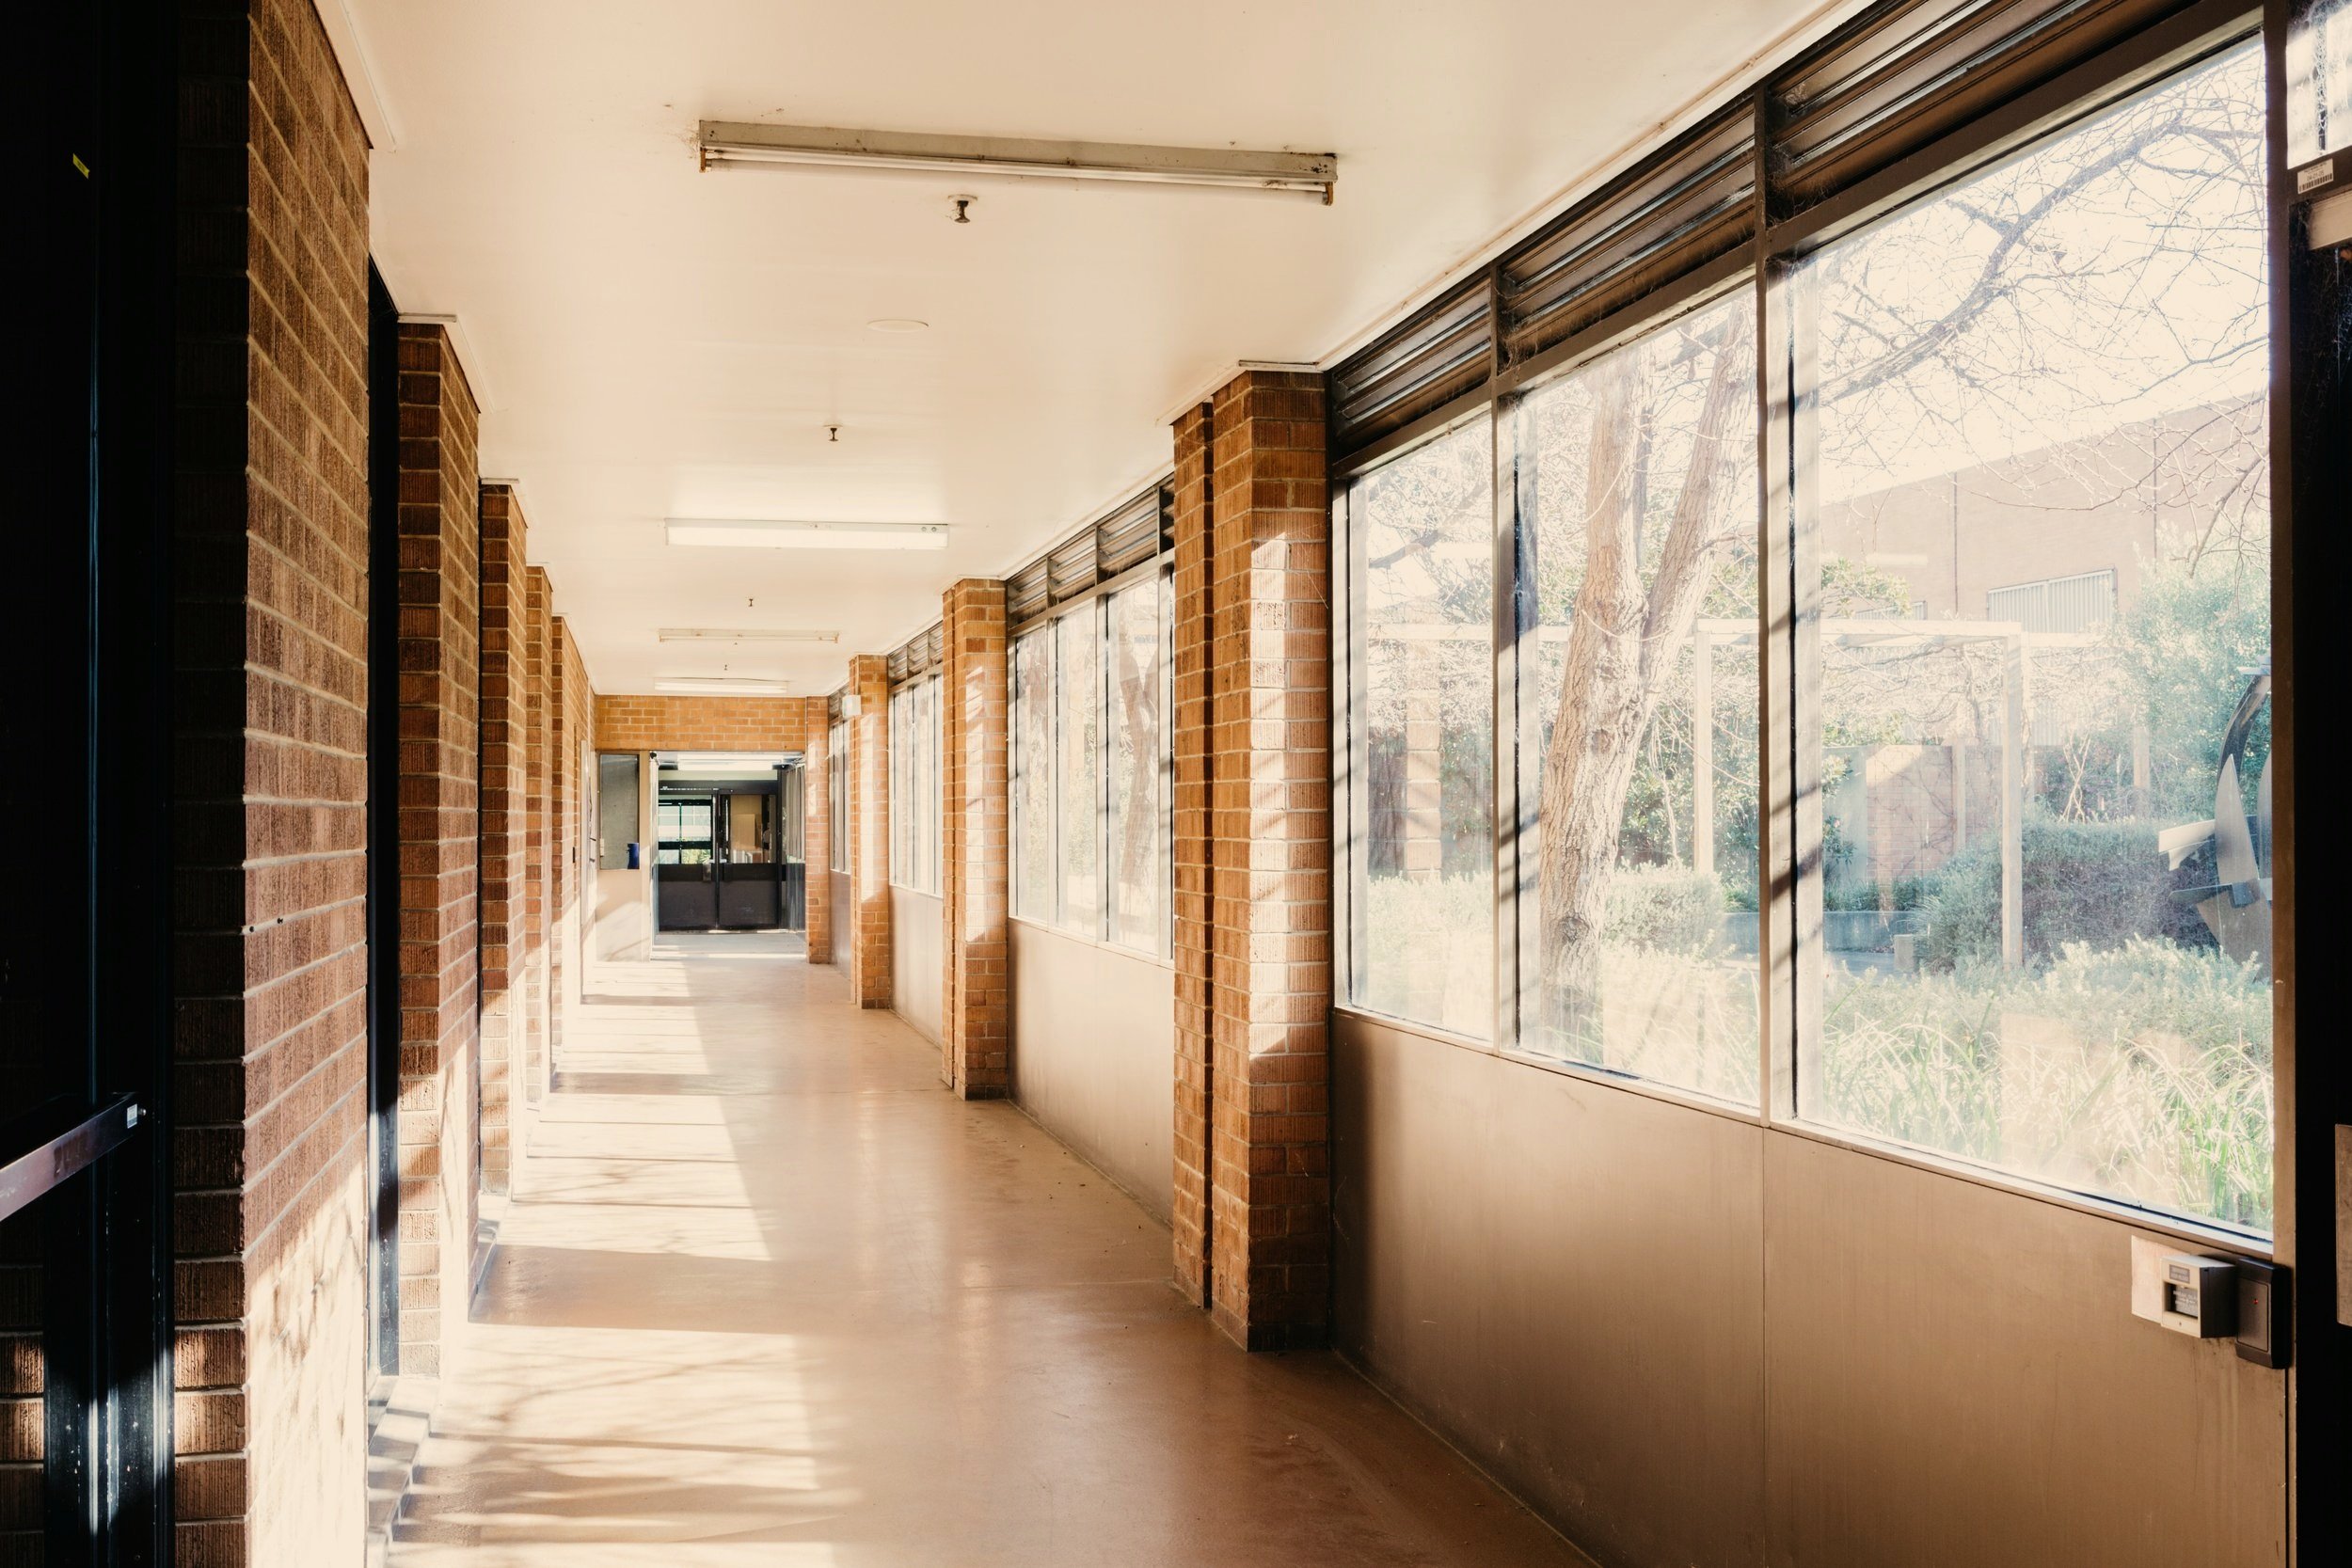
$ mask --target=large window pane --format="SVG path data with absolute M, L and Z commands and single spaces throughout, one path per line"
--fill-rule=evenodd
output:
M 1054 638 L 1050 627 L 1021 636 L 1012 646 L 1012 691 L 1013 712 L 1011 800 L 1013 842 L 1013 913 L 1034 920 L 1050 921 L 1055 918 L 1057 878 L 1054 833 L 1053 674 Z
M 1753 296 L 1744 289 L 1730 299 L 1660 327 L 1528 396 L 1517 416 L 1520 458 L 1534 471 L 1534 514 L 1522 529 L 1537 621 L 1521 666 L 1522 799 L 1535 807 L 1536 841 L 1523 874 L 1521 1047 L 1753 1103 L 1758 1084 L 1756 961 L 1757 749 L 1756 405 Z
M 1058 666 L 1057 730 L 1061 925 L 1089 938 L 1101 935 L 1102 893 L 1100 873 L 1101 798 L 1099 793 L 1103 701 L 1099 601 L 1091 601 L 1055 623 Z
M 908 881 L 910 832 L 914 818 L 911 797 L 912 760 L 911 755 L 912 727 L 909 719 L 909 694 L 903 689 L 890 694 L 887 709 L 890 818 L 889 880 L 899 886 Z
M 2119 1198 L 2262 1230 L 2272 1216 L 2268 509 L 2263 67 L 2252 46 L 2185 73 L 1827 249 L 1800 277 L 1797 321 L 1810 324 L 1819 380 L 1807 389 L 1818 464 L 1797 568 L 1818 605 L 1818 682 L 1799 664 L 1800 740 L 1818 755 L 1823 871 L 1799 917 L 1810 939 L 1800 1105 L 1806 1116 Z
M 1425 445 L 1355 482 L 1349 499 L 1351 539 L 1364 590 L 1359 616 L 1364 648 L 1351 698 L 1359 734 L 1355 761 L 1364 794 L 1364 835 L 1352 863 L 1361 938 L 1352 967 L 1354 1002 L 1383 1012 L 1484 1037 L 1493 1029 L 1493 862 L 1492 464 L 1489 426 L 1482 421 Z
M 1168 863 L 1162 829 L 1166 814 L 1166 768 L 1168 750 L 1164 717 L 1165 667 L 1161 618 L 1162 579 L 1157 575 L 1111 595 L 1106 608 L 1109 626 L 1111 939 L 1120 944 L 1153 953 L 1161 952 L 1167 929 L 1165 895 Z

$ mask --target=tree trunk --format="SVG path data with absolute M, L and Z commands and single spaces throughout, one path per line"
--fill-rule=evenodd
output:
M 1716 349 L 1690 467 L 1646 589 L 1640 549 L 1645 493 L 1645 371 L 1635 354 L 1597 367 L 1586 490 L 1584 578 L 1577 598 L 1554 728 L 1545 759 L 1538 818 L 1540 1005 L 1535 1022 L 1548 1048 L 1602 1061 L 1600 977 L 1608 881 L 1615 863 L 1625 806 L 1645 734 L 1656 714 L 1665 671 L 1691 637 L 1715 550 L 1729 537 L 1717 530 L 1717 492 L 1737 463 L 1728 437 L 1746 383 L 1737 333 L 1727 333 Z

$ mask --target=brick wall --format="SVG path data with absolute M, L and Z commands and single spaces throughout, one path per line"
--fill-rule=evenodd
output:
M 349 1560 L 359 1548 L 363 1487 L 365 879 L 367 192 L 366 141 L 312 8 L 302 0 L 182 6 L 175 526 L 175 1172 L 176 1478 L 179 1561 L 212 1566 Z
M 850 740 L 850 906 L 847 914 L 852 993 L 861 1007 L 886 1008 L 893 1005 L 892 908 L 888 880 L 890 833 L 888 695 L 887 658 L 880 655 L 858 655 L 850 660 L 848 692 L 858 699 L 860 711 L 848 722 Z
M 438 1375 L 442 1349 L 463 1320 L 475 1217 L 474 1157 L 480 1007 L 479 843 L 480 543 L 476 405 L 443 325 L 403 323 L 399 338 L 399 789 L 401 1037 L 400 1162 L 401 1370 L 404 1375 Z
M 521 1019 L 519 979 L 525 955 L 521 939 L 529 800 L 527 708 L 524 693 L 527 565 L 526 522 L 512 486 L 485 485 L 481 494 L 481 920 L 482 1169 L 486 1191 L 508 1191 L 511 1155 L 509 1116 Z
M 1211 715 L 1209 660 L 1212 610 L 1210 558 L 1212 406 L 1204 403 L 1182 415 L 1174 425 L 1172 806 L 1174 999 L 1174 1107 L 1171 1227 L 1176 1287 L 1194 1304 L 1206 1309 L 1211 1298 L 1211 1111 L 1213 1097 L 1210 818 Z
M 805 750 L 812 731 L 823 730 L 822 700 L 818 698 L 813 720 L 808 698 L 670 697 L 641 695 L 608 695 L 597 698 L 596 709 L 596 744 L 598 751 L 633 752 L 685 750 L 767 752 Z
M 1178 902 L 1176 1202 L 1179 1286 L 1197 1291 L 1205 1260 L 1208 1307 L 1222 1331 L 1250 1349 L 1319 1344 L 1327 1331 L 1329 1280 L 1327 1059 L 1331 974 L 1329 794 L 1329 553 L 1322 380 L 1311 372 L 1246 372 L 1178 423 L 1176 809 Z M 1201 1100 L 1208 1107 L 1206 1171 L 1199 1170 Z
M 552 744 L 549 694 L 550 587 L 545 569 L 533 566 L 527 569 L 524 593 L 523 699 L 526 717 L 526 813 L 523 863 L 521 987 L 522 1026 L 519 1074 L 523 1116 L 544 1101 L 550 1083 L 549 866 Z
M 1009 628 L 1004 583 L 964 578 L 947 591 L 943 601 L 943 847 L 945 932 L 942 1040 L 944 1079 L 962 1099 L 996 1098 L 1009 1093 Z
M 565 1009 L 578 1001 L 581 980 L 579 940 L 580 815 L 583 806 L 582 749 L 590 743 L 596 704 L 568 623 L 562 616 L 550 616 L 548 640 L 549 803 L 548 849 L 549 1046 L 550 1070 L 560 1065 Z

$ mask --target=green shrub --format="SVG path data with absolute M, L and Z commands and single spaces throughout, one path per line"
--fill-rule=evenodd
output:
M 1619 868 L 1611 876 L 1607 889 L 1602 940 L 1609 943 L 1688 953 L 1705 949 L 1720 936 L 1725 906 L 1722 884 L 1716 877 L 1677 864 Z
M 1835 1122 L 2137 1201 L 2260 1229 L 2271 1223 L 2271 989 L 2257 966 L 2238 963 L 2218 951 L 2137 936 L 2106 951 L 2070 944 L 2040 974 L 1972 964 L 1950 975 L 1854 974 L 1836 987 L 1826 1008 L 1816 1070 L 1820 1113 Z
M 2024 935 L 2027 960 L 2050 960 L 2071 942 L 2108 950 L 2141 937 L 2157 937 L 2185 947 L 2211 948 L 2212 940 L 2195 911 L 2173 904 L 2169 894 L 2185 879 L 2167 868 L 2156 848 L 2156 826 L 2148 820 L 2071 821 L 2030 809 L 2022 823 Z M 1947 972 L 1977 963 L 1998 963 L 2001 957 L 2001 858 L 1998 835 L 1987 834 L 1949 860 L 1913 895 L 1929 922 L 1920 958 L 1929 968 Z

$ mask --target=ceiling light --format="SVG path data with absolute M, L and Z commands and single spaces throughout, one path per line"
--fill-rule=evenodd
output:
M 924 524 L 672 517 L 665 519 L 667 540 L 670 545 L 819 549 L 944 549 L 948 542 L 948 530 L 945 525 Z
M 660 694 L 705 695 L 781 696 L 787 694 L 787 686 L 784 681 L 729 677 L 679 677 L 657 680 L 654 684 L 656 692 Z
M 900 334 L 919 332 L 928 328 L 930 323 L 915 318 L 887 317 L 872 320 L 866 324 L 869 330 L 882 333 Z
M 656 635 L 660 642 L 756 642 L 782 641 L 837 642 L 841 634 L 836 630 L 723 628 L 660 628 Z
M 1336 155 L 930 135 L 703 120 L 699 127 L 698 159 L 704 171 L 724 165 L 840 166 L 1066 180 L 1083 179 L 1311 194 L 1329 205 L 1338 174 Z

